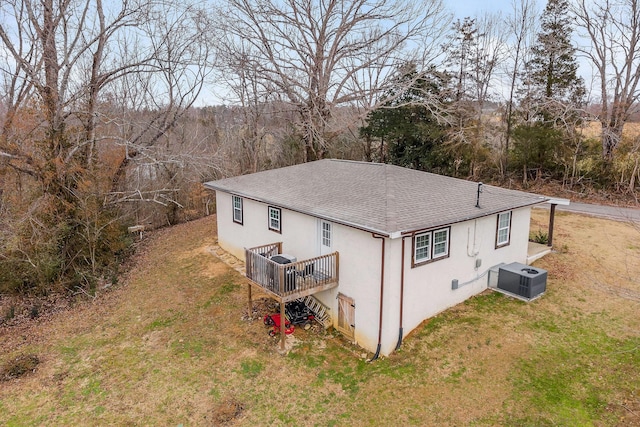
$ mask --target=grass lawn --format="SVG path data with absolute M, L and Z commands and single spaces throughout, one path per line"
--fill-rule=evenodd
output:
M 15 379 L 0 381 L 0 426 L 53 425 L 144 425 L 177 426 L 223 425 L 240 426 L 269 425 L 321 426 L 364 425 L 581 426 L 640 425 L 640 230 L 623 223 L 561 213 L 556 218 L 555 244 L 559 250 L 534 264 L 550 271 L 546 295 L 528 304 L 488 291 L 425 322 L 405 340 L 400 352 L 367 364 L 364 351 L 342 340 L 337 334 L 315 330 L 295 332 L 297 344 L 286 357 L 276 354 L 277 341 L 269 337 L 261 320 L 242 320 L 246 310 L 246 280 L 212 255 L 207 248 L 215 244 L 215 218 L 211 217 L 150 234 L 134 269 L 116 288 L 67 311 L 26 326 L 0 329 L 0 367 L 10 365 L 17 357 L 35 355 L 39 362 L 34 371 Z M 532 230 L 547 221 L 547 212 L 535 209 Z

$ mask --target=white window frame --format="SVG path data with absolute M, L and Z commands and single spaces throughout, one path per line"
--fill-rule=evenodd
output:
M 427 232 L 425 233 L 421 233 L 414 236 L 414 264 L 419 264 L 431 260 L 431 232 Z M 424 256 L 418 256 L 418 251 L 426 252 Z M 422 244 L 418 245 L 419 238 L 421 240 L 427 240 Z
M 232 195 L 232 214 L 233 222 L 238 224 L 243 225 L 243 200 L 241 196 Z
M 268 210 L 268 229 L 276 232 L 281 233 L 281 229 L 282 215 L 281 209 L 269 205 Z
M 414 235 L 412 243 L 413 247 L 413 252 L 412 267 L 414 267 L 441 259 L 449 257 L 450 243 L 450 227 L 432 230 Z M 436 242 L 436 236 L 440 237 L 444 236 L 445 239 L 440 241 Z
M 325 221 L 321 221 L 321 237 L 322 241 L 321 242 L 322 246 L 324 246 L 328 248 L 331 248 L 332 244 L 332 228 L 330 223 Z
M 448 256 L 449 252 L 449 235 L 450 233 L 449 228 L 442 229 L 436 230 L 433 233 L 432 241 L 433 240 L 432 254 L 433 259 L 436 259 Z M 445 237 L 445 241 L 437 241 L 436 235 L 444 233 Z M 436 251 L 436 246 L 443 246 L 445 251 Z
M 498 214 L 497 218 L 496 239 L 496 248 L 506 246 L 510 244 L 510 236 L 512 216 L 512 211 L 506 211 Z M 502 225 L 502 219 L 506 216 L 508 219 L 506 225 Z

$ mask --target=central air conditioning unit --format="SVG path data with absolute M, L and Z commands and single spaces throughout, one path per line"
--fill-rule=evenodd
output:
M 270 259 L 280 264 L 284 264 L 295 263 L 297 260 L 297 258 L 291 255 L 287 254 L 279 254 L 272 256 Z
M 536 268 L 520 263 L 512 263 L 500 267 L 499 270 L 497 288 L 513 294 L 530 300 L 540 295 L 546 291 L 547 271 L 540 268 Z

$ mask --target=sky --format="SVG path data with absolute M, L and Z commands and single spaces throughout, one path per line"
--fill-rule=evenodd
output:
M 463 18 L 467 16 L 473 16 L 481 14 L 483 12 L 494 12 L 503 11 L 504 14 L 508 14 L 512 9 L 512 0 L 443 0 L 446 7 L 454 13 L 456 17 Z M 539 0 L 539 3 L 543 3 L 543 0 Z

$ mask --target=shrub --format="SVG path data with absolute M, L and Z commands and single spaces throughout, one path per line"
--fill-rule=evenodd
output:
M 548 244 L 549 240 L 549 237 L 547 232 L 543 232 L 543 231 L 539 229 L 537 230 L 539 231 L 530 233 L 530 235 L 529 240 L 540 244 Z

